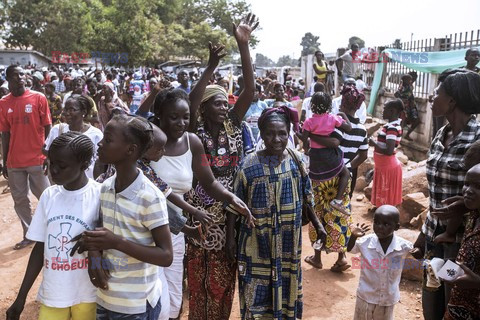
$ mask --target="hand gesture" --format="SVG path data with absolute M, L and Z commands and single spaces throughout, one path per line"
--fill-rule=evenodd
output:
M 213 217 L 207 212 L 200 210 L 196 210 L 193 215 L 200 223 L 206 227 L 210 226 L 213 222 Z
M 76 241 L 78 243 L 75 244 L 70 253 L 70 256 L 73 256 L 77 249 L 79 253 L 86 251 L 101 251 L 114 248 L 117 242 L 117 236 L 107 229 L 103 227 L 97 228 L 93 231 L 86 231 L 79 237 L 78 242 L 77 240 L 78 236 L 72 239 L 71 242 Z
M 370 146 L 374 146 L 375 148 L 376 144 L 373 138 L 370 137 L 368 140 L 369 147 Z
M 448 281 L 444 280 L 444 281 L 453 285 L 454 284 L 458 287 L 462 289 L 478 289 L 480 286 L 480 275 L 479 275 L 475 273 L 470 269 L 468 267 L 461 263 L 457 263 L 464 271 L 465 273 L 454 280 L 452 281 Z
M 171 88 L 172 86 L 169 80 L 165 78 L 161 78 L 154 87 L 153 90 L 155 90 L 157 92 L 162 91 L 160 90 Z
M 465 206 L 463 196 L 455 196 L 446 199 L 441 202 L 445 205 L 445 207 L 439 208 L 432 208 L 431 213 L 436 216 L 441 220 L 446 220 L 468 212 L 469 211 Z
M 218 45 L 214 45 L 213 46 L 211 42 L 209 42 L 209 56 L 208 65 L 216 67 L 219 63 L 222 58 L 226 56 L 226 52 L 223 51 L 225 47 L 225 46 L 220 44 Z
M 110 272 L 108 268 L 104 268 L 104 264 L 102 260 L 102 256 L 101 252 L 97 251 L 89 251 L 88 255 L 89 263 L 88 272 L 90 280 L 95 287 L 100 288 L 106 290 L 108 289 L 108 280 L 110 277 Z
M 252 228 L 255 227 L 255 219 L 252 215 L 246 204 L 240 199 L 236 196 L 232 194 L 233 196 L 230 203 L 238 213 L 245 217 L 247 226 Z
M 360 225 L 358 222 L 357 225 L 352 228 L 351 229 L 351 235 L 357 238 L 362 237 L 369 231 L 370 231 L 370 227 L 363 223 Z
M 17 299 L 18 300 L 15 300 L 13 304 L 7 309 L 6 314 L 6 319 L 9 320 L 19 320 L 20 318 L 20 316 L 24 308 L 25 302 L 26 301 L 21 301 Z
M 237 25 L 236 26 L 233 22 L 233 33 L 238 43 L 242 43 L 247 44 L 250 39 L 250 36 L 253 31 L 258 27 L 259 23 L 254 14 L 250 13 Z

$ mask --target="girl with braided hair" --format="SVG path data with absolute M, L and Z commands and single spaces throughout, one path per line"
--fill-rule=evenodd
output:
M 72 239 L 87 230 L 93 230 L 99 223 L 100 184 L 88 178 L 85 171 L 88 167 L 94 154 L 95 149 L 91 140 L 85 135 L 78 132 L 70 131 L 54 139 L 49 148 L 48 154 L 52 179 L 56 184 L 46 189 L 42 194 L 26 236 L 29 239 L 36 242 L 31 254 L 20 290 L 15 301 L 7 311 L 7 319 L 18 319 L 24 307 L 26 298 L 39 273 L 43 268 L 43 277 L 37 297 L 41 304 L 39 315 L 39 319 L 57 319 L 90 320 L 95 319 L 96 309 L 96 289 L 89 280 L 87 253 L 71 253 L 73 246 Z
M 77 131 L 84 134 L 92 141 L 94 148 L 94 153 L 91 161 L 86 171 L 87 177 L 93 179 L 94 177 L 94 167 L 97 156 L 98 143 L 103 139 L 103 132 L 86 121 L 86 119 L 91 110 L 93 101 L 85 96 L 77 94 L 72 94 L 65 103 L 65 108 L 63 109 L 63 113 L 66 123 L 60 123 L 52 127 L 52 128 L 45 142 L 43 153 L 46 155 L 54 139 L 63 133 L 71 131 Z

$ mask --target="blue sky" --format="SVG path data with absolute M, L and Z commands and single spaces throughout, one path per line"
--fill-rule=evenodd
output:
M 300 40 L 306 32 L 311 32 L 315 35 L 320 36 L 321 49 L 326 53 L 335 52 L 336 48 L 348 45 L 348 37 L 355 35 L 365 40 L 367 46 L 372 46 L 389 44 L 399 37 L 402 41 L 409 41 L 412 33 L 415 40 L 437 37 L 443 37 L 447 34 L 462 32 L 480 29 L 480 0 L 458 0 L 454 1 L 438 0 L 418 0 L 384 1 L 373 0 L 361 1 L 345 0 L 341 1 L 305 0 L 246 0 L 252 7 L 253 12 L 259 16 L 262 29 L 255 32 L 261 41 L 255 50 L 253 55 L 258 52 L 267 56 L 275 61 L 282 55 L 289 55 L 298 58 L 301 51 Z

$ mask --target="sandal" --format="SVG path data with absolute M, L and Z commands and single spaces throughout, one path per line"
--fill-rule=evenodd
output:
M 24 248 L 34 243 L 35 242 L 27 239 L 23 239 L 23 240 L 16 244 L 15 245 L 13 249 L 14 250 L 19 250 Z
M 8 185 L 3 189 L 2 194 L 5 194 L 10 193 L 10 188 Z
M 351 267 L 352 266 L 347 263 L 341 265 L 336 262 L 330 269 L 330 271 L 337 273 L 340 273 L 345 271 Z
M 320 269 L 324 268 L 323 267 L 322 263 L 319 264 L 313 261 L 314 256 L 308 256 L 303 260 L 308 264 L 309 264 L 315 268 Z

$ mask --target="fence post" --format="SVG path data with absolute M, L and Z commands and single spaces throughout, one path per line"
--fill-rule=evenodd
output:
M 428 140 L 426 141 L 431 141 L 433 138 L 433 118 L 432 111 L 430 107 L 428 107 L 429 102 L 427 102 L 426 116 L 425 123 L 425 129 L 427 130 Z M 427 75 L 429 76 L 428 83 L 428 92 L 429 94 L 433 94 L 435 88 L 436 88 L 438 80 L 438 74 L 430 73 Z M 432 51 L 440 51 L 443 39 L 439 38 L 435 38 L 433 46 Z M 447 47 L 446 50 L 448 50 Z

